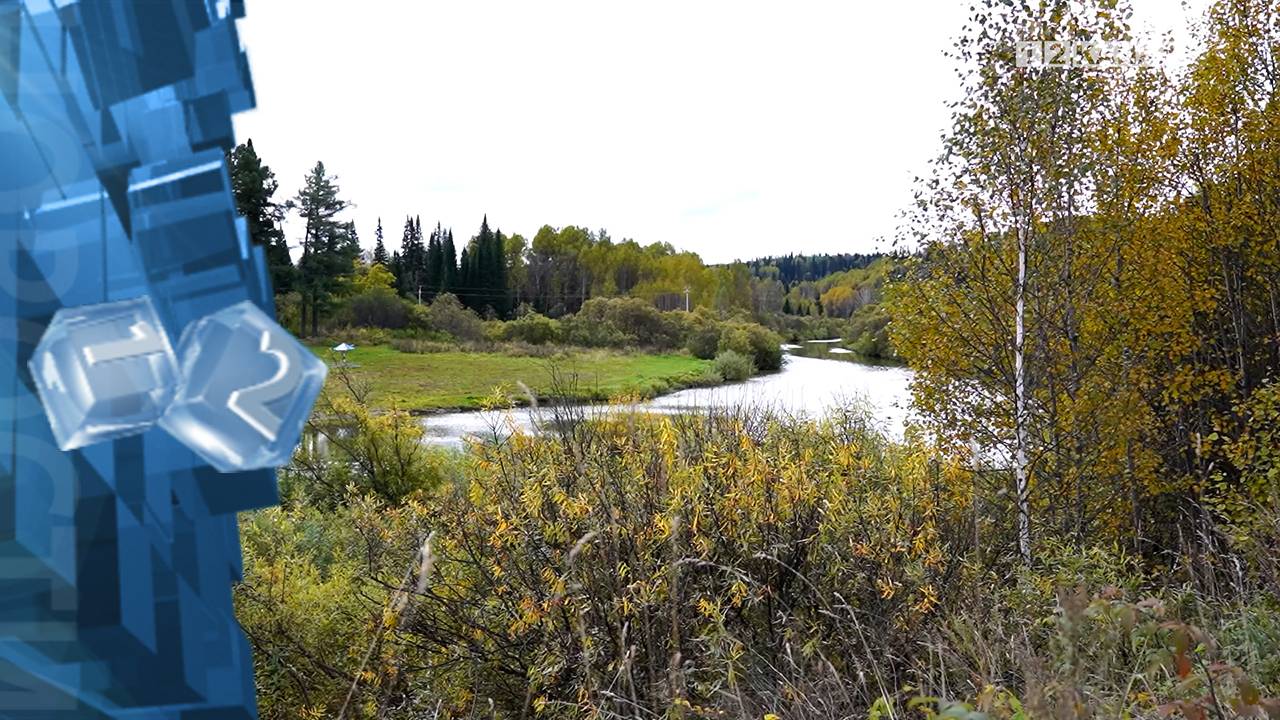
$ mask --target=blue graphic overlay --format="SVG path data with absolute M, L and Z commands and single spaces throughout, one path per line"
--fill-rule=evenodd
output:
M 241 0 L 0 0 L 0 624 L 0 719 L 59 718 L 231 719 L 256 717 L 249 647 L 232 614 L 230 587 L 241 574 L 236 512 L 276 502 L 275 471 L 263 469 L 223 473 L 160 427 L 145 427 L 165 404 L 164 351 L 131 356 L 105 336 L 127 330 L 126 339 L 181 338 L 188 325 L 244 302 L 270 318 L 274 313 L 263 251 L 250 243 L 244 221 L 236 216 L 223 154 L 232 144 L 231 114 L 254 106 L 254 92 L 234 21 L 244 12 Z M 37 393 L 68 389 L 72 379 L 84 379 L 91 392 L 53 413 L 61 427 L 53 428 Z M 136 314 L 80 329 L 71 319 L 95 305 L 133 300 Z M 294 409 L 263 403 L 280 422 L 280 439 L 293 432 Z M 120 434 L 103 430 L 107 419 L 119 415 Z M 99 387 L 100 373 L 124 383 L 118 387 Z M 142 313 L 137 298 L 150 297 L 153 314 Z
M 311 409 L 322 388 L 328 367 L 256 306 L 245 301 L 202 319 L 188 328 L 181 342 L 182 384 L 173 403 L 159 424 L 220 471 L 227 472 L 281 466 L 289 461 Z
M 148 298 L 145 297 L 57 311 L 28 365 L 59 448 L 66 451 L 93 443 L 141 433 L 154 425 L 167 408 L 177 385 L 177 358 Z

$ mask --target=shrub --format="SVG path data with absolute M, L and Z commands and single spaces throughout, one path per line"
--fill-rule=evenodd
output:
M 351 297 L 347 302 L 344 313 L 352 325 L 392 329 L 405 328 L 409 323 L 409 312 L 404 302 L 394 292 L 383 289 L 375 289 Z
M 702 359 L 713 359 L 717 354 L 720 338 L 720 330 L 714 325 L 699 328 L 692 331 L 686 344 L 686 349 L 695 357 Z
M 730 350 L 751 357 L 757 370 L 764 372 L 771 372 L 780 369 L 782 364 L 781 338 L 777 334 L 757 324 L 736 321 L 725 324 L 721 331 L 718 347 L 719 352 Z
M 276 314 L 277 322 L 282 326 L 301 337 L 305 335 L 305 329 L 301 328 L 301 294 L 295 291 L 284 294 L 275 295 Z
M 429 305 L 425 304 L 411 303 L 405 303 L 407 313 L 408 327 L 411 331 L 418 332 L 435 332 L 430 324 Z
M 537 345 L 556 343 L 561 338 L 561 326 L 560 321 L 549 318 L 535 312 L 528 312 L 514 320 L 504 323 L 501 328 L 501 339 L 509 341 L 517 341 Z
M 897 357 L 890 342 L 888 329 L 889 321 L 888 313 L 878 304 L 859 309 L 850 320 L 845 337 L 849 339 L 848 348 L 865 357 L 883 358 L 887 359 Z
M 429 677 L 450 715 L 464 714 L 476 696 L 492 703 L 497 717 L 517 717 L 526 706 L 565 709 L 550 716 L 573 717 L 590 706 L 598 717 L 661 716 L 673 701 L 669 677 L 700 716 L 853 717 L 870 703 L 868 686 L 857 679 L 865 642 L 878 649 L 915 647 L 914 630 L 937 602 L 937 589 L 957 555 L 946 550 L 939 533 L 953 516 L 937 505 L 927 462 L 899 455 L 856 425 L 795 423 L 749 413 L 738 416 L 647 418 L 624 414 L 582 423 L 564 440 L 516 436 L 507 444 L 477 448 L 471 482 L 447 489 L 433 501 L 440 534 L 437 583 L 449 590 L 417 598 L 403 628 L 405 645 L 431 653 L 402 666 L 441 667 Z M 614 676 L 629 689 L 626 698 L 598 689 L 591 678 Z M 802 702 L 820 703 L 826 713 L 788 713 Z
M 606 314 L 608 321 L 630 338 L 632 343 L 662 349 L 678 348 L 682 343 L 682 326 L 673 314 L 661 312 L 649 302 L 638 298 L 616 298 L 607 301 Z
M 1220 471 L 1214 487 L 1215 492 L 1212 501 L 1226 517 L 1233 518 L 1244 536 L 1254 534 L 1247 529 L 1254 521 L 1258 508 L 1272 507 L 1277 501 L 1277 490 L 1280 486 L 1280 420 L 1280 379 L 1273 379 L 1253 392 L 1249 398 L 1236 404 L 1235 415 L 1243 420 L 1240 432 L 1233 431 L 1227 422 L 1219 422 L 1220 430 L 1210 439 L 1223 442 L 1227 456 L 1239 479 L 1238 483 L 1227 479 L 1228 473 Z
M 718 341 L 717 350 L 721 353 L 730 351 L 749 356 L 753 355 L 749 335 L 744 325 L 736 324 L 728 324 L 722 328 Z
M 237 612 L 254 645 L 264 720 L 335 716 L 354 684 L 356 707 L 388 712 L 431 698 L 433 717 L 651 717 L 680 706 L 689 718 L 1037 718 L 1274 717 L 1280 714 L 1280 608 L 1245 568 L 1222 599 L 1193 589 L 1188 570 L 1151 565 L 1115 545 L 1055 537 L 1046 523 L 1032 567 L 1018 562 L 1009 499 L 994 494 L 977 501 L 978 482 L 1008 486 L 1008 476 L 981 477 L 926 445 L 888 443 L 854 413 L 816 423 L 746 410 L 658 417 L 622 412 L 592 417 L 575 408 L 543 408 L 564 434 L 473 445 L 464 456 L 419 454 L 418 425 L 401 414 L 366 414 L 359 402 L 327 409 L 355 430 L 342 439 L 345 462 L 311 462 L 305 455 L 281 475 L 284 507 L 244 515 L 245 581 L 236 588 Z M 1271 561 L 1277 543 L 1257 536 L 1257 560 Z M 428 534 L 435 533 L 429 569 L 419 553 Z
M 430 305 L 426 315 L 427 324 L 431 329 L 447 333 L 460 340 L 469 341 L 477 341 L 483 339 L 485 334 L 483 321 L 473 312 L 465 307 L 452 293 L 442 293 Z
M 685 325 L 673 314 L 660 311 L 647 301 L 637 298 L 592 298 L 583 304 L 578 313 L 563 319 L 564 335 L 572 343 L 590 347 L 615 347 L 640 346 L 666 350 L 679 347 L 683 344 Z
M 621 348 L 633 344 L 633 339 L 606 321 L 586 317 L 580 314 L 567 316 L 561 320 L 565 338 L 569 343 L 585 347 L 610 347 Z
M 714 362 L 714 371 L 725 381 L 740 381 L 745 380 L 754 374 L 755 369 L 751 358 L 747 356 L 732 350 L 725 350 L 716 356 Z

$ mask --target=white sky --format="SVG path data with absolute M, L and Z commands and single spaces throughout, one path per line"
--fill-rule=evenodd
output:
M 477 232 L 483 214 L 502 231 L 531 237 L 542 224 L 607 228 L 614 240 L 665 241 L 716 262 L 793 252 L 854 252 L 888 248 L 900 212 L 911 200 L 912 177 L 925 173 L 958 92 L 951 63 L 942 56 L 967 16 L 968 0 L 650 0 L 628 3 L 599 0 L 250 0 L 240 28 L 253 73 L 259 107 L 236 117 L 237 140 L 250 139 L 281 182 L 280 200 L 293 195 L 316 159 L 337 175 L 364 245 L 372 248 L 377 217 L 382 218 L 388 251 L 398 249 L 405 214 L 421 215 L 424 228 L 440 221 L 461 241 Z M 1184 12 L 1176 0 L 1133 0 L 1139 25 L 1161 31 L 1184 26 Z M 297 222 L 285 228 L 296 243 Z

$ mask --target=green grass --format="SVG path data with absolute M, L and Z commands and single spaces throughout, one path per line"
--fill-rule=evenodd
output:
M 347 361 L 356 366 L 346 370 L 354 381 L 370 387 L 369 402 L 378 407 L 394 406 L 411 411 L 479 408 L 484 400 L 493 396 L 495 388 L 521 402 L 524 398 L 516 383 L 521 381 L 543 399 L 553 390 L 553 373 L 574 379 L 572 390 L 566 394 L 569 399 L 585 401 L 604 400 L 627 392 L 647 397 L 687 387 L 710 384 L 711 362 L 684 355 L 625 354 L 605 351 L 578 352 L 550 359 L 475 352 L 403 353 L 387 345 L 360 347 L 348 353 Z M 324 346 L 312 346 L 318 356 L 332 363 L 337 356 Z M 341 388 L 337 370 L 331 370 L 327 388 L 334 392 Z

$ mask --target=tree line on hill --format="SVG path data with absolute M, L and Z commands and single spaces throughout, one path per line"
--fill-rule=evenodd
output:
M 406 216 L 398 248 L 390 249 L 379 218 L 372 251 L 362 251 L 354 224 L 338 219 L 351 204 L 342 196 L 337 177 L 318 161 L 294 196 L 280 203 L 274 199 L 279 184 L 269 166 L 263 163 L 251 140 L 231 151 L 228 161 L 239 211 L 246 217 L 252 241 L 265 247 L 274 287 L 287 314 L 297 315 L 296 331 L 314 337 L 349 304 L 355 291 L 383 292 L 359 280 L 374 265 L 390 273 L 392 292 L 409 303 L 429 303 L 447 292 L 482 318 L 508 319 L 529 311 L 555 318 L 577 313 L 589 298 L 636 297 L 664 310 L 706 308 L 725 316 L 744 313 L 797 339 L 842 333 L 825 320 L 863 322 L 874 315 L 876 331 L 885 325 L 877 311 L 884 283 L 899 260 L 879 254 L 791 255 L 707 266 L 696 253 L 677 250 L 668 243 L 641 244 L 632 239 L 616 240 L 605 229 L 593 230 L 578 226 L 542 227 L 530 239 L 493 228 L 484 216 L 477 233 L 464 242 L 456 241 L 453 230 L 438 223 L 424 231 L 420 216 Z M 301 251 L 295 263 L 281 225 L 286 214 L 292 212 L 302 224 Z M 371 318 L 399 316 L 385 308 L 361 314 Z M 886 342 L 867 344 L 881 355 Z
M 775 278 L 788 286 L 805 281 L 816 281 L 834 274 L 867 267 L 884 256 L 882 253 L 790 254 L 783 256 L 768 256 L 745 261 L 754 276 Z

